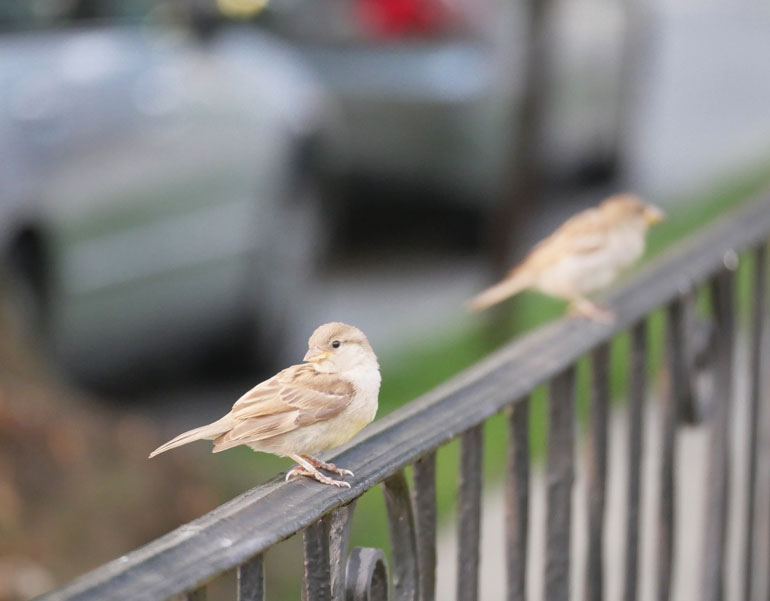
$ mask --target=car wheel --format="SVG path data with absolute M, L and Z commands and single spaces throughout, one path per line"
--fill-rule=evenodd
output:
M 48 298 L 48 274 L 46 270 L 43 243 L 39 235 L 30 229 L 18 236 L 11 245 L 2 266 L 3 292 L 0 301 L 2 305 L 2 327 L 16 336 L 26 339 L 31 347 L 38 351 L 42 349 L 42 345 L 48 328 L 49 315 Z

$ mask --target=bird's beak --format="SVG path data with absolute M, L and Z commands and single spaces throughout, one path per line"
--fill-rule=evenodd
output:
M 317 363 L 325 360 L 334 355 L 330 352 L 325 352 L 316 347 L 311 347 L 306 354 L 303 359 L 303 361 Z
M 647 205 L 644 212 L 644 218 L 647 225 L 652 225 L 661 222 L 665 218 L 665 214 L 662 210 L 655 206 L 651 205 Z

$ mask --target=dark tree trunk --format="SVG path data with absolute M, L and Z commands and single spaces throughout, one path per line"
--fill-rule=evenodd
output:
M 512 108 L 512 133 L 505 179 L 495 209 L 491 215 L 489 231 L 489 259 L 490 271 L 495 279 L 502 277 L 510 267 L 511 256 L 521 254 L 520 242 L 533 212 L 542 203 L 544 180 L 542 141 L 550 83 L 550 68 L 548 19 L 554 0 L 526 0 L 527 37 L 523 64 L 522 93 Z M 495 337 L 505 334 L 506 328 L 504 323 L 507 312 L 495 307 L 490 320 Z

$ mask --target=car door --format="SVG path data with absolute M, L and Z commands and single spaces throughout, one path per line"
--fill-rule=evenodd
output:
M 68 132 L 60 141 L 42 193 L 53 224 L 58 298 L 55 335 L 60 352 L 78 364 L 92 362 L 95 353 L 105 362 L 117 362 L 184 343 L 180 336 L 203 337 L 236 313 L 254 238 L 255 205 L 267 195 L 258 193 L 250 117 L 245 116 L 226 70 L 196 42 L 175 32 L 132 26 L 108 27 L 99 25 L 70 32 L 62 37 L 52 69 Z

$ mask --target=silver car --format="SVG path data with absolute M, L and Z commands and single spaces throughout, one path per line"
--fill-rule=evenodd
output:
M 251 28 L 222 27 L 213 35 L 196 35 L 189 29 L 168 24 L 175 19 L 153 3 L 49 1 L 0 4 L 0 219 L 0 259 L 10 277 L 4 295 L 11 296 L 59 360 L 81 378 L 94 382 L 132 373 L 135 367 L 173 364 L 170 358 L 209 349 L 215 340 L 250 339 L 252 350 L 268 345 L 272 356 L 280 355 L 279 334 L 309 276 L 321 232 L 313 171 L 318 144 L 322 145 L 328 110 L 323 90 L 286 45 Z
M 510 156 L 514 128 L 512 117 L 522 94 L 522 58 L 527 37 L 522 3 L 504 0 L 274 0 L 256 21 L 288 38 L 316 70 L 336 100 L 342 127 L 332 141 L 332 163 L 341 177 L 399 183 L 418 190 L 438 193 L 444 201 L 483 207 L 494 201 L 507 169 L 515 157 Z M 624 21 L 624 5 L 617 0 L 562 0 L 555 2 L 548 28 L 550 35 L 549 48 L 553 78 L 549 85 L 544 152 L 552 175 L 561 177 L 592 167 L 613 164 L 620 128 Z

